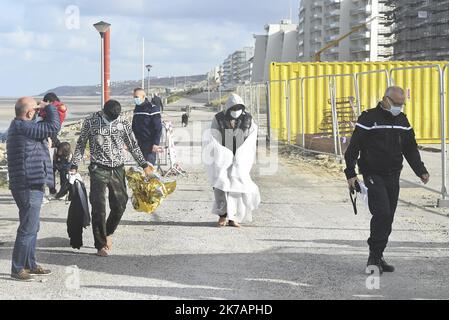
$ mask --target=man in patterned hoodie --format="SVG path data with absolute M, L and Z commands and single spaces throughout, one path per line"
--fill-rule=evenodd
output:
M 90 148 L 90 164 L 89 168 L 90 178 L 90 202 L 92 206 L 92 227 L 98 256 L 107 257 L 112 247 L 112 236 L 119 224 L 125 210 L 128 199 L 125 177 L 124 164 L 125 160 L 124 153 L 125 146 L 145 172 L 146 175 L 151 175 L 154 167 L 144 158 L 133 133 L 130 122 L 121 116 L 121 104 L 114 100 L 109 100 L 105 105 L 102 111 L 98 112 L 87 118 L 84 122 L 72 161 L 71 174 L 75 174 L 81 161 L 88 141 Z M 106 187 L 109 191 L 109 202 L 111 211 L 106 221 Z

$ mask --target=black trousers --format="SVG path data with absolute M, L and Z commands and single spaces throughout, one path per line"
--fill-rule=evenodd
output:
M 67 177 L 67 176 L 69 173 L 68 171 L 64 170 L 57 170 L 59 171 L 60 179 L 60 189 L 58 193 L 56 194 L 55 198 L 58 199 L 64 197 L 69 191 L 69 181 Z
M 153 166 L 155 165 L 157 160 L 157 154 L 152 152 L 152 147 L 145 143 L 142 143 L 138 142 L 139 147 L 141 150 L 144 157 L 146 161 L 150 162 Z
M 106 237 L 112 235 L 116 230 L 126 209 L 128 198 L 125 177 L 125 171 L 123 167 L 107 169 L 94 165 L 89 166 L 90 178 L 90 195 L 89 197 L 92 208 L 92 226 L 95 243 L 95 248 L 99 250 L 105 247 L 106 243 Z M 106 188 L 109 192 L 109 204 L 111 211 L 106 221 Z
M 374 175 L 364 175 L 364 182 L 368 190 L 368 196 L 369 208 L 372 215 L 370 226 L 370 238 L 368 239 L 368 243 L 371 255 L 378 258 L 382 257 L 392 231 L 392 227 L 399 197 L 400 187 L 399 181 L 400 175 L 400 171 L 396 174 L 386 176 Z

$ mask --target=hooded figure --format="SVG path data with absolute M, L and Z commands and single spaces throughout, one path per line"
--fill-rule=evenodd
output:
M 213 208 L 213 213 L 219 215 L 219 227 L 225 226 L 228 219 L 230 226 L 239 227 L 241 222 L 252 222 L 252 210 L 257 209 L 260 203 L 260 194 L 257 186 L 250 177 L 250 172 L 255 161 L 258 129 L 250 114 L 246 112 L 244 102 L 240 96 L 232 94 L 229 98 L 223 111 L 215 115 L 211 126 L 211 130 L 206 133 L 203 154 L 203 160 L 206 166 L 209 181 L 214 189 L 215 202 Z

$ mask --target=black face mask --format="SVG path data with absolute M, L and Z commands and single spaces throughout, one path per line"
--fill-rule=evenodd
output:
M 113 107 L 105 108 L 104 111 L 105 114 L 108 119 L 108 120 L 113 121 L 117 119 L 120 116 L 121 112 L 121 106 L 115 106 Z

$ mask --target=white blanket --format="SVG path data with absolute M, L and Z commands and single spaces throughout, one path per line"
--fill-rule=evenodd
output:
M 212 187 L 226 192 L 227 203 L 228 219 L 238 222 L 252 222 L 252 211 L 258 208 L 261 200 L 258 186 L 251 179 L 250 172 L 255 161 L 257 144 L 257 126 L 253 123 L 255 127 L 253 131 L 241 146 L 237 149 L 235 157 L 232 151 L 225 147 L 214 138 L 210 130 L 205 133 L 203 153 L 203 161 L 206 167 L 209 182 Z

